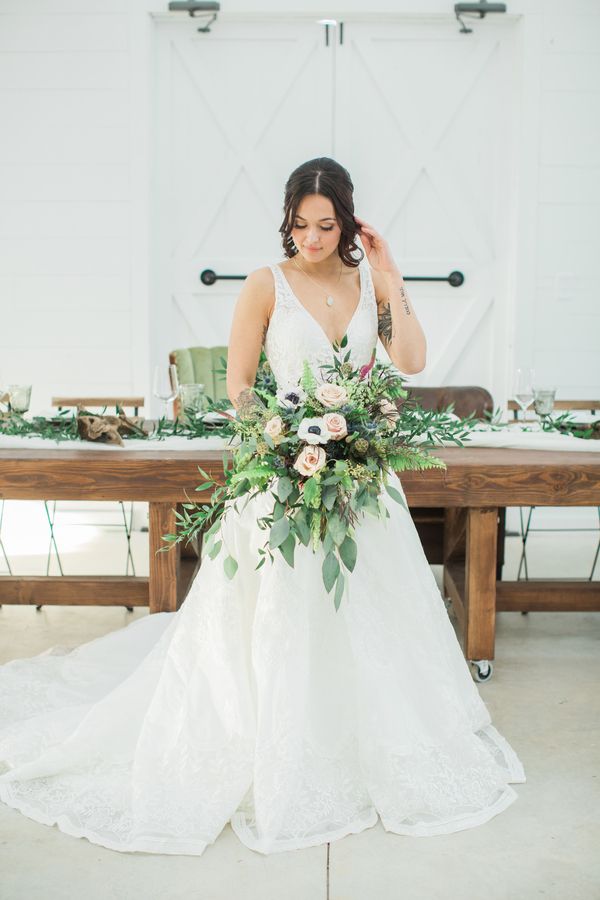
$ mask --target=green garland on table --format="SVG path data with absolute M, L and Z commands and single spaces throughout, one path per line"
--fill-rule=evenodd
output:
M 554 417 L 550 415 L 540 415 L 538 421 L 532 424 L 536 427 L 529 429 L 526 422 L 520 421 L 524 431 L 538 431 L 538 424 L 544 432 L 557 432 L 585 439 L 593 439 L 600 426 L 600 421 L 586 427 L 576 420 L 572 413 L 566 412 Z M 515 420 L 505 422 L 501 421 L 503 413 L 499 406 L 492 413 L 484 410 L 484 417 L 489 430 L 496 431 L 514 426 Z
M 12 412 L 8 414 L 0 415 L 0 434 L 13 436 L 28 437 L 38 437 L 59 442 L 80 440 L 77 423 L 77 417 L 68 411 L 64 411 L 49 419 L 38 415 L 28 419 L 18 413 Z
M 415 401 L 408 398 L 400 408 L 401 429 L 409 445 L 415 438 L 425 436 L 419 446 L 436 446 L 442 441 L 449 441 L 463 447 L 462 439 L 481 421 L 473 415 L 457 420 L 453 417 L 454 403 L 441 410 L 425 410 Z M 68 410 L 62 410 L 52 417 L 35 416 L 29 419 L 15 412 L 2 412 L 0 400 L 0 434 L 27 437 L 37 437 L 58 442 L 83 440 L 78 433 L 77 415 Z M 236 432 L 229 418 L 224 417 L 222 423 L 206 423 L 201 417 L 195 418 L 186 417 L 178 421 L 162 417 L 155 421 L 152 431 L 134 435 L 122 434 L 124 442 L 132 438 L 161 441 L 174 436 L 192 439 L 213 436 L 232 437 Z M 600 423 L 586 427 L 577 422 L 572 414 L 567 412 L 558 416 L 541 416 L 535 424 L 535 431 L 541 426 L 542 431 L 565 433 L 583 439 L 592 439 L 599 429 Z M 263 352 L 260 359 L 254 389 L 262 396 L 276 394 L 276 384 L 274 376 Z M 514 421 L 502 422 L 502 409 L 498 406 L 493 412 L 483 411 L 484 422 L 493 432 L 511 427 Z M 207 397 L 207 413 L 225 413 L 231 406 L 229 399 L 217 400 Z M 222 369 L 215 369 L 215 373 L 224 377 L 226 370 L 226 360 L 221 357 Z M 82 409 L 83 415 L 96 415 Z

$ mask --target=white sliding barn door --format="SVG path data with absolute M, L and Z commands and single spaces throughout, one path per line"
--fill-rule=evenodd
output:
M 241 274 L 282 258 L 279 232 L 285 179 L 298 164 L 317 155 L 331 155 L 350 170 L 355 186 L 356 212 L 384 234 L 404 275 L 447 275 L 456 268 L 465 274 L 465 285 L 454 289 L 444 282 L 408 282 L 408 288 L 428 338 L 428 366 L 414 381 L 427 384 L 474 383 L 490 388 L 497 404 L 503 399 L 511 324 L 511 219 L 514 213 L 513 154 L 517 79 L 514 23 L 486 24 L 469 35 L 460 34 L 456 20 L 436 21 L 345 22 L 341 44 L 339 28 L 330 28 L 329 45 L 316 18 L 304 21 L 216 23 L 209 34 L 198 34 L 194 21 L 156 23 L 156 133 L 151 320 L 153 362 L 162 362 L 173 347 L 226 343 L 239 281 L 219 281 L 211 287 L 201 284 L 198 274 L 207 267 L 221 274 Z
M 385 235 L 403 275 L 447 275 L 453 270 L 463 271 L 466 282 L 456 289 L 443 282 L 408 282 L 407 287 L 428 337 L 428 368 L 413 380 L 423 384 L 481 384 L 491 390 L 497 404 L 503 397 L 511 321 L 511 220 L 515 197 L 512 182 L 516 96 L 514 23 L 476 28 L 471 35 L 460 34 L 455 19 L 445 22 L 389 24 L 346 23 L 337 53 L 338 108 L 335 152 L 352 173 L 357 190 L 357 213 Z
M 209 34 L 198 34 L 195 23 L 187 19 L 182 24 L 156 23 L 156 177 L 153 220 L 153 285 L 151 306 L 152 362 L 165 362 L 169 351 L 181 346 L 226 344 L 233 308 L 242 281 L 219 281 L 207 287 L 199 279 L 200 271 L 209 268 L 220 274 L 242 274 L 283 258 L 278 229 L 282 219 L 284 184 L 291 171 L 306 159 L 331 153 L 331 108 L 332 96 L 331 55 L 323 40 L 323 28 L 311 22 L 287 24 L 217 24 Z

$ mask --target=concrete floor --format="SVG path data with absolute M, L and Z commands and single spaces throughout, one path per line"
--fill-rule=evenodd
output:
M 266 856 L 247 850 L 228 827 L 200 858 L 112 852 L 36 823 L 0 803 L 0 900 L 96 900 L 141 898 L 145 900 L 281 900 L 454 900 L 475 896 L 489 899 L 600 900 L 600 613 L 498 614 L 495 670 L 491 682 L 478 686 L 495 725 L 514 747 L 526 767 L 527 784 L 514 785 L 520 799 L 485 825 L 450 835 L 421 839 L 387 834 L 380 824 L 327 846 Z M 0 662 L 40 652 L 54 644 L 77 644 L 122 626 L 147 611 L 128 612 L 122 608 L 22 608 L 6 606 L 0 609 Z M 587 575 L 598 536 L 546 534 L 531 541 L 530 574 Z M 63 556 L 68 572 L 98 570 L 123 564 L 122 536 L 100 528 L 74 540 Z M 18 555 L 18 571 L 39 571 L 44 564 L 44 548 L 33 554 L 30 529 L 26 551 Z M 506 577 L 513 577 L 520 547 L 518 539 L 508 539 Z M 145 535 L 135 534 L 134 548 L 140 575 L 145 567 Z

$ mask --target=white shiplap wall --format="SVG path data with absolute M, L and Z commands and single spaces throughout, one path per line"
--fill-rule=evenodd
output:
M 538 147 L 537 195 L 535 201 L 537 228 L 535 258 L 530 262 L 535 269 L 535 288 L 531 301 L 517 321 L 523 333 L 523 355 L 530 351 L 530 359 L 540 380 L 556 384 L 562 397 L 598 398 L 600 394 L 600 310 L 597 267 L 600 256 L 600 3 L 589 0 L 575 0 L 567 6 L 554 0 L 545 0 L 539 25 L 539 109 L 538 134 L 532 136 Z
M 34 383 L 33 409 L 47 408 L 52 394 L 76 392 L 102 393 L 146 390 L 146 313 L 135 293 L 134 263 L 139 263 L 140 244 L 134 235 L 144 204 L 135 178 L 137 103 L 133 73 L 132 16 L 128 1 L 67 3 L 53 0 L 25 5 L 5 2 L 0 8 L 0 290 L 2 318 L 0 333 L 0 381 Z
M 32 380 L 34 387 L 33 409 L 46 408 L 53 393 L 149 392 L 148 351 L 148 274 L 151 251 L 148 215 L 152 193 L 152 12 L 165 12 L 168 3 L 135 0 L 1 0 L 0 19 L 0 382 Z M 543 379 L 557 384 L 560 396 L 596 396 L 600 386 L 600 356 L 596 349 L 600 323 L 593 267 L 598 256 L 600 209 L 600 7 L 596 0 L 572 0 L 567 11 L 558 0 L 523 0 L 509 4 L 510 14 L 522 14 L 522 58 L 523 106 L 518 185 L 519 209 L 514 232 L 514 346 L 506 349 L 516 363 L 533 363 Z M 223 4 L 223 14 L 300 12 L 300 3 L 235 0 Z M 375 4 L 381 11 L 447 15 L 452 13 L 446 0 L 391 2 Z M 356 0 L 334 0 L 326 6 L 307 0 L 301 10 L 330 15 L 357 14 L 365 7 Z

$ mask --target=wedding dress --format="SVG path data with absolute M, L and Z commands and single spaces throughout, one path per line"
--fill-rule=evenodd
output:
M 177 612 L 152 614 L 74 649 L 55 647 L 31 659 L 15 660 L 0 668 L 0 800 L 37 821 L 114 850 L 200 855 L 228 822 L 244 845 L 263 854 L 320 844 L 373 826 L 379 816 L 386 830 L 411 837 L 438 835 L 478 826 L 511 805 L 518 796 L 510 784 L 525 781 L 523 766 L 511 746 L 496 730 L 474 683 L 409 513 L 392 499 L 387 502 L 390 519 L 365 518 L 357 527 L 358 559 L 338 612 L 322 584 L 321 555 L 299 544 L 293 570 L 280 555 L 256 572 L 257 552 L 267 536 L 255 520 L 272 509 L 272 498 L 262 493 L 237 512 L 230 509 L 222 526 L 224 544 L 240 566 L 232 581 L 224 575 L 222 555 L 204 559 L 186 600 Z M 314 369 L 331 361 L 332 347 L 322 328 L 294 295 L 281 267 L 272 265 L 277 297 L 264 348 L 279 386 L 298 381 L 306 357 Z M 361 299 L 346 331 L 354 364 L 368 363 L 377 339 L 376 301 L 369 266 L 365 259 L 360 264 Z M 403 491 L 396 475 L 390 482 Z

